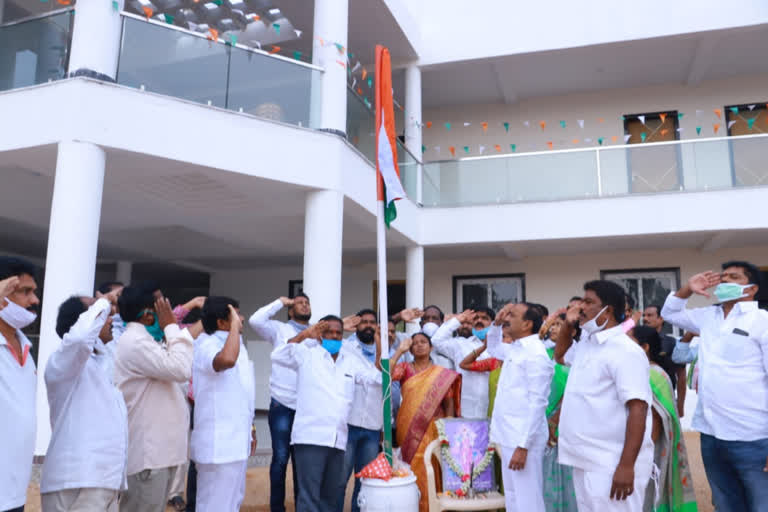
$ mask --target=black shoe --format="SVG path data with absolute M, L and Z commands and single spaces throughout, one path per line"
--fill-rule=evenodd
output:
M 186 507 L 186 504 L 184 500 L 181 496 L 176 496 L 174 497 L 168 501 L 168 505 L 173 506 L 177 511 L 181 512 L 185 511 Z

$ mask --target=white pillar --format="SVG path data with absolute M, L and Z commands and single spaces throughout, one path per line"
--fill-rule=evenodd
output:
M 422 100 L 421 71 L 417 65 L 411 64 L 406 69 L 405 128 L 405 145 L 420 163 L 422 160 Z M 416 203 L 423 204 L 422 179 L 422 175 L 423 171 L 421 163 L 417 164 L 416 189 Z
M 423 246 L 416 246 L 406 248 L 406 308 L 424 308 L 424 250 Z M 409 323 L 405 325 L 409 335 L 419 330 L 417 323 Z
M 115 280 L 121 282 L 126 285 L 128 285 L 131 283 L 132 275 L 132 262 L 130 261 L 121 260 L 117 262 L 117 266 L 116 271 Z
M 349 0 L 315 0 L 313 34 L 313 64 L 324 67 L 318 111 L 319 115 L 318 128 L 342 134 L 346 134 L 347 100 L 347 70 L 348 4 Z M 336 43 L 340 44 L 344 49 L 343 53 L 339 53 Z M 337 61 L 345 63 L 344 68 Z
M 121 38 L 121 15 L 113 9 L 112 1 L 100 0 L 77 0 L 69 61 L 68 75 L 83 75 L 106 80 L 115 81 Z M 123 8 L 124 0 L 118 0 L 119 11 Z
M 61 342 L 55 331 L 57 312 L 61 303 L 72 295 L 89 296 L 93 294 L 105 167 L 105 152 L 97 146 L 89 143 L 68 141 L 59 143 L 48 237 L 37 370 L 37 433 L 35 454 L 42 455 L 46 452 L 51 433 L 46 389 L 44 379 L 45 367 L 48 359 Z
M 343 212 L 343 195 L 340 191 L 322 190 L 308 193 L 306 201 L 303 280 L 303 290 L 310 298 L 313 315 L 312 322 L 328 314 L 341 315 L 341 280 L 342 258 Z

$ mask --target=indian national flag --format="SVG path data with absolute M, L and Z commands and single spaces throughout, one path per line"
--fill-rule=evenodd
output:
M 395 201 L 406 196 L 401 183 L 397 155 L 392 84 L 390 55 L 388 49 L 380 45 L 376 45 L 375 102 L 376 112 L 377 186 L 378 200 L 384 202 L 384 220 L 388 228 L 397 215 Z

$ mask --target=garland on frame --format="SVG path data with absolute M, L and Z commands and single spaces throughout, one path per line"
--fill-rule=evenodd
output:
M 471 482 L 484 472 L 492 461 L 495 449 L 489 445 L 483 457 L 478 464 L 475 465 L 471 475 L 469 473 L 465 473 L 450 453 L 450 444 L 445 431 L 445 424 L 441 421 L 437 421 L 436 424 L 442 459 L 447 463 L 452 471 L 461 479 L 462 483 L 461 487 L 453 493 L 458 497 L 466 497 L 470 488 Z

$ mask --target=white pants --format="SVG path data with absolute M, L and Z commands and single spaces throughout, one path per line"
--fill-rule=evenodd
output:
M 186 482 L 189 464 L 188 462 L 178 466 L 171 482 L 171 485 L 168 497 L 168 501 L 177 496 L 184 496 L 184 492 L 186 487 Z
M 41 495 L 42 512 L 68 512 L 72 511 L 87 512 L 118 512 L 118 491 L 114 490 L 99 488 L 78 488 L 74 489 L 68 489 L 47 493 Z
M 509 468 L 509 463 L 516 448 L 502 446 L 501 454 L 502 458 L 501 462 L 506 508 L 507 512 L 546 512 L 543 496 L 543 457 L 544 447 L 536 445 L 529 448 L 524 469 L 520 470 L 513 470 Z
M 239 512 L 245 493 L 245 485 L 247 465 L 247 460 L 221 464 L 206 464 L 196 463 L 197 473 L 197 487 L 196 512 Z
M 573 480 L 577 503 L 579 512 L 642 512 L 646 489 L 649 479 L 635 479 L 633 493 L 625 500 L 616 500 L 610 498 L 613 477 L 613 473 L 589 472 L 573 467 Z

